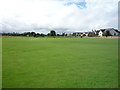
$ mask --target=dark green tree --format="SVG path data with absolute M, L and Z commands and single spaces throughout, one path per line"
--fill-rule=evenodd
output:
M 71 35 L 76 37 L 76 33 L 74 33 Z
M 65 36 L 65 33 L 62 33 L 62 36 Z
M 109 36 L 111 36 L 110 31 L 105 31 L 104 34 L 106 37 Z
M 36 33 L 35 32 L 31 32 L 31 36 L 35 37 Z
M 53 30 L 50 31 L 50 36 L 56 36 L 56 32 Z

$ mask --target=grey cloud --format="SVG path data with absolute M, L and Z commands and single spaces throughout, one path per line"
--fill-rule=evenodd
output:
M 63 32 L 67 32 L 86 31 L 90 31 L 88 30 L 110 27 L 117 28 L 117 17 L 118 13 L 117 8 L 117 3 L 113 1 L 118 1 L 116 0 L 109 0 L 109 3 L 102 0 L 86 0 L 86 4 L 87 8 L 83 9 L 78 8 L 76 5 L 64 6 L 64 3 L 62 3 L 66 0 L 61 1 L 59 0 L 37 0 L 35 1 L 31 0 L 26 2 L 23 0 L 18 2 L 17 4 L 17 0 L 12 0 L 11 0 L 10 4 L 10 6 L 3 1 L 5 3 L 2 4 L 0 4 L 0 10 L 2 14 L 0 16 L 0 31 L 7 32 L 22 32 L 33 31 L 41 33 L 48 33 L 51 29 L 55 30 L 60 33 Z M 15 7 L 12 7 L 12 1 L 14 1 L 14 3 Z M 79 0 L 72 0 L 75 1 L 79 1 Z M 81 0 L 80 1 L 84 1 L 85 0 Z M 22 8 L 22 12 L 21 10 L 20 8 Z M 49 2 L 49 3 L 46 2 L 50 1 Z

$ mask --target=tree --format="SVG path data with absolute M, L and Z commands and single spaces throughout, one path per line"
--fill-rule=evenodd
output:
M 46 35 L 42 33 L 39 35 L 43 37 Z
M 65 36 L 65 33 L 62 33 L 62 36 Z
M 48 33 L 47 36 L 50 36 L 50 33 Z
M 60 36 L 60 34 L 57 34 L 57 36 Z
M 74 33 L 71 35 L 76 37 L 76 33 Z
M 105 31 L 104 35 L 107 37 L 107 36 L 111 36 L 110 31 Z
M 31 32 L 31 36 L 35 37 L 36 35 L 36 33 L 35 32 Z
M 41 35 L 38 33 L 37 32 L 36 37 L 39 37 Z
M 53 30 L 50 31 L 50 36 L 56 36 L 56 32 Z

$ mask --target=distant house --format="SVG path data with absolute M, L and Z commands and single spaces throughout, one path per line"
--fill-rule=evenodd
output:
M 26 36 L 29 37 L 31 35 L 27 34 Z
M 83 36 L 81 37 L 88 36 L 88 33 L 90 32 L 77 32 L 73 33 L 73 37 L 74 36 L 80 37 Z
M 80 36 L 84 34 L 82 32 L 78 32 L 77 31 L 76 36 Z
M 120 35 L 120 31 L 116 30 L 118 29 L 111 28 L 107 28 L 109 29 L 101 29 L 97 31 L 95 31 L 99 34 L 97 35 L 101 37 L 104 36 L 107 31 L 109 31 L 110 35 L 112 36 L 116 36 Z
M 91 36 L 89 37 L 94 36 L 95 36 L 95 33 L 93 32 L 88 32 L 88 36 Z
M 102 37 L 104 35 L 105 29 L 100 29 L 98 32 L 98 36 Z
M 88 32 L 84 32 L 83 35 L 84 36 L 88 36 Z
M 119 30 L 115 30 L 118 34 L 119 37 L 120 35 L 120 31 Z
M 103 36 L 103 32 L 100 30 L 98 34 L 98 36 L 102 37 Z
M 72 36 L 80 36 L 84 34 L 81 32 L 76 32 L 72 34 L 74 35 Z
M 72 34 L 70 33 L 68 34 L 66 35 L 68 36 L 72 36 Z
M 120 34 L 120 30 L 119 32 L 117 29 L 109 29 L 111 30 L 108 29 L 109 32 L 110 30 L 110 34 L 113 36 L 118 36 Z

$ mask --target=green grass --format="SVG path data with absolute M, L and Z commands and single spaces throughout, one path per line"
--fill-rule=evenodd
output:
M 0 90 L 2 87 L 2 37 L 0 35 Z
M 118 86 L 118 40 L 116 39 L 103 39 L 81 38 L 42 38 L 22 37 L 3 37 L 3 53 L 2 51 L 3 59 L 3 88 L 117 88 Z

